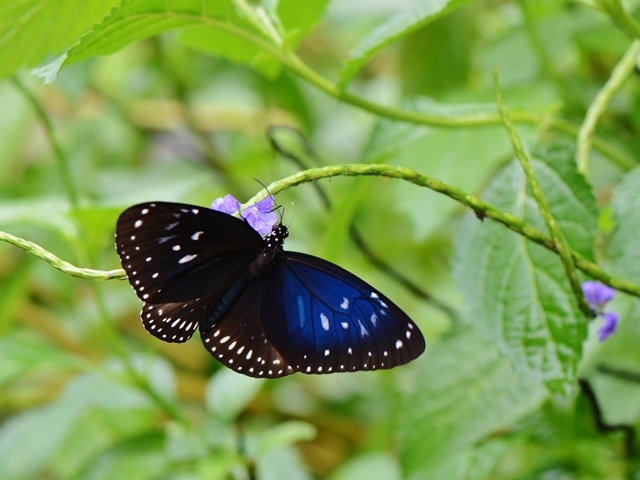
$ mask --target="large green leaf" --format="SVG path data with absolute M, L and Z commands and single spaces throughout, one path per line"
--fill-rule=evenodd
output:
M 105 16 L 111 7 L 118 4 L 120 0 L 87 0 L 79 2 L 75 0 L 4 0 L 0 5 L 0 79 L 9 76 L 22 65 L 32 66 L 42 61 L 49 55 L 58 54 L 76 40 L 80 35 Z
M 246 31 L 252 28 L 236 11 L 231 0 L 128 0 L 112 10 L 104 19 L 67 51 L 64 57 L 46 67 L 41 73 L 47 81 L 51 81 L 63 65 L 85 59 L 93 56 L 110 54 L 134 42 L 171 30 L 193 27 L 206 27 L 214 30 L 221 27 L 232 28 Z
M 468 304 L 470 319 L 484 327 L 499 348 L 522 374 L 540 378 L 553 390 L 563 390 L 575 380 L 577 365 L 582 355 L 582 344 L 587 335 L 587 321 L 578 310 L 559 257 L 541 246 L 528 241 L 493 221 L 479 221 L 473 213 L 469 213 L 461 224 L 456 241 L 455 275 Z M 586 182 L 575 170 L 571 148 L 553 147 L 538 150 L 530 160 L 554 216 L 571 247 L 586 257 L 591 258 L 596 229 L 595 201 Z M 524 175 L 519 165 L 513 162 L 497 175 L 483 198 L 500 209 L 524 220 L 539 229 L 545 229 L 535 202 L 528 192 Z
M 423 370 L 415 383 L 416 387 L 407 400 L 400 414 L 400 437 L 404 478 L 446 478 L 451 480 L 477 478 L 478 468 L 487 473 L 504 452 L 504 446 L 492 444 L 488 439 L 500 430 L 509 428 L 514 422 L 536 409 L 546 397 L 547 393 L 542 383 L 531 377 L 518 374 L 507 359 L 481 334 L 473 328 L 443 342 L 427 352 Z
M 627 174 L 615 189 L 611 204 L 614 212 L 616 225 L 612 235 L 610 248 L 607 253 L 607 258 L 611 262 L 612 272 L 636 283 L 640 283 L 640 257 L 638 253 L 638 232 L 640 232 L 640 197 L 638 193 L 640 189 L 640 168 L 637 168 Z
M 414 31 L 459 7 L 471 1 L 469 0 L 415 0 L 411 5 L 397 13 L 377 28 L 369 33 L 350 53 L 344 67 L 340 73 L 339 80 L 339 88 L 344 88 L 363 65 L 367 62 L 379 51 L 396 40 Z
M 50 373 L 56 369 L 61 371 L 82 368 L 82 362 L 72 356 L 48 343 L 38 339 L 21 335 L 8 335 L 0 339 L 0 386 L 4 386 L 39 369 L 46 369 Z
M 388 160 L 395 164 L 416 170 L 467 191 L 477 191 L 485 186 L 496 170 L 511 154 L 511 147 L 502 127 L 497 126 L 462 129 L 438 129 L 382 119 L 375 127 L 365 151 L 364 162 L 383 162 Z M 417 188 L 409 188 L 400 181 L 392 185 L 397 213 L 410 219 L 415 237 L 421 240 L 441 230 L 460 207 L 448 197 Z M 412 110 L 448 118 L 472 115 L 495 114 L 495 106 L 485 104 L 443 105 L 426 98 L 417 98 L 407 106 Z
M 55 455 L 61 443 L 65 440 L 83 413 L 75 405 L 64 403 L 48 405 L 28 411 L 5 422 L 0 429 L 0 478 L 13 480 L 18 479 L 41 478 L 37 474 L 50 458 Z

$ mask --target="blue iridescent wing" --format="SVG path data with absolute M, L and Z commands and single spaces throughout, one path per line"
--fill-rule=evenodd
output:
M 162 202 L 152 202 L 133 206 L 124 211 L 119 217 L 116 228 L 116 247 L 123 267 L 137 295 L 145 304 L 142 309 L 141 318 L 147 331 L 158 338 L 168 342 L 183 342 L 189 339 L 207 314 L 216 304 L 237 276 L 242 274 L 261 248 L 263 238 L 244 221 L 226 214 L 206 208 L 186 204 Z
M 387 369 L 404 364 L 418 357 L 425 349 L 424 338 L 412 320 L 397 306 L 379 291 L 349 272 L 333 264 L 316 257 L 296 252 L 284 252 L 270 272 L 261 308 L 261 322 L 267 339 L 294 370 L 309 374 L 321 374 L 348 371 Z

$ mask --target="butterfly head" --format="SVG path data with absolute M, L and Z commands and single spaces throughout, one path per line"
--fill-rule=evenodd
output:
M 282 253 L 284 241 L 288 236 L 288 228 L 281 223 L 280 223 L 273 226 L 271 232 L 264 238 L 265 242 L 265 247 L 266 251 L 275 250 Z

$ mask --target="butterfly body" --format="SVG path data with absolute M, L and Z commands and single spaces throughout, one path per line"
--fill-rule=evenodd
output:
M 416 326 L 403 311 L 381 293 L 354 275 L 332 263 L 302 253 L 285 251 L 282 245 L 289 232 L 284 225 L 276 225 L 264 239 L 244 220 L 206 208 L 177 203 L 154 202 L 132 206 L 120 215 L 116 231 L 116 248 L 130 282 L 144 305 L 140 314 L 144 327 L 154 336 L 168 342 L 185 342 L 199 329 L 204 347 L 224 365 L 242 374 L 257 377 L 275 378 L 296 372 L 319 374 L 347 371 L 385 369 L 406 363 L 420 355 L 425 347 L 424 339 Z

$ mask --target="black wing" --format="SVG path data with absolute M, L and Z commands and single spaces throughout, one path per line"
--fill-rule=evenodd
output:
M 215 305 L 237 276 L 242 274 L 261 248 L 263 238 L 245 222 L 232 216 L 203 207 L 177 203 L 153 202 L 133 206 L 124 211 L 118 219 L 116 230 L 116 247 L 123 267 L 138 297 L 145 302 L 141 315 L 144 326 L 154 336 L 169 342 L 182 342 L 190 338 L 200 322 Z
M 237 372 L 248 376 L 260 378 L 276 378 L 292 374 L 296 371 L 289 365 L 266 337 L 262 327 L 264 309 L 260 307 L 269 303 L 266 296 L 277 289 L 277 285 L 270 283 L 274 280 L 267 274 L 248 284 L 242 291 L 231 307 L 218 322 L 206 331 L 201 330 L 201 338 L 204 346 L 218 361 Z

